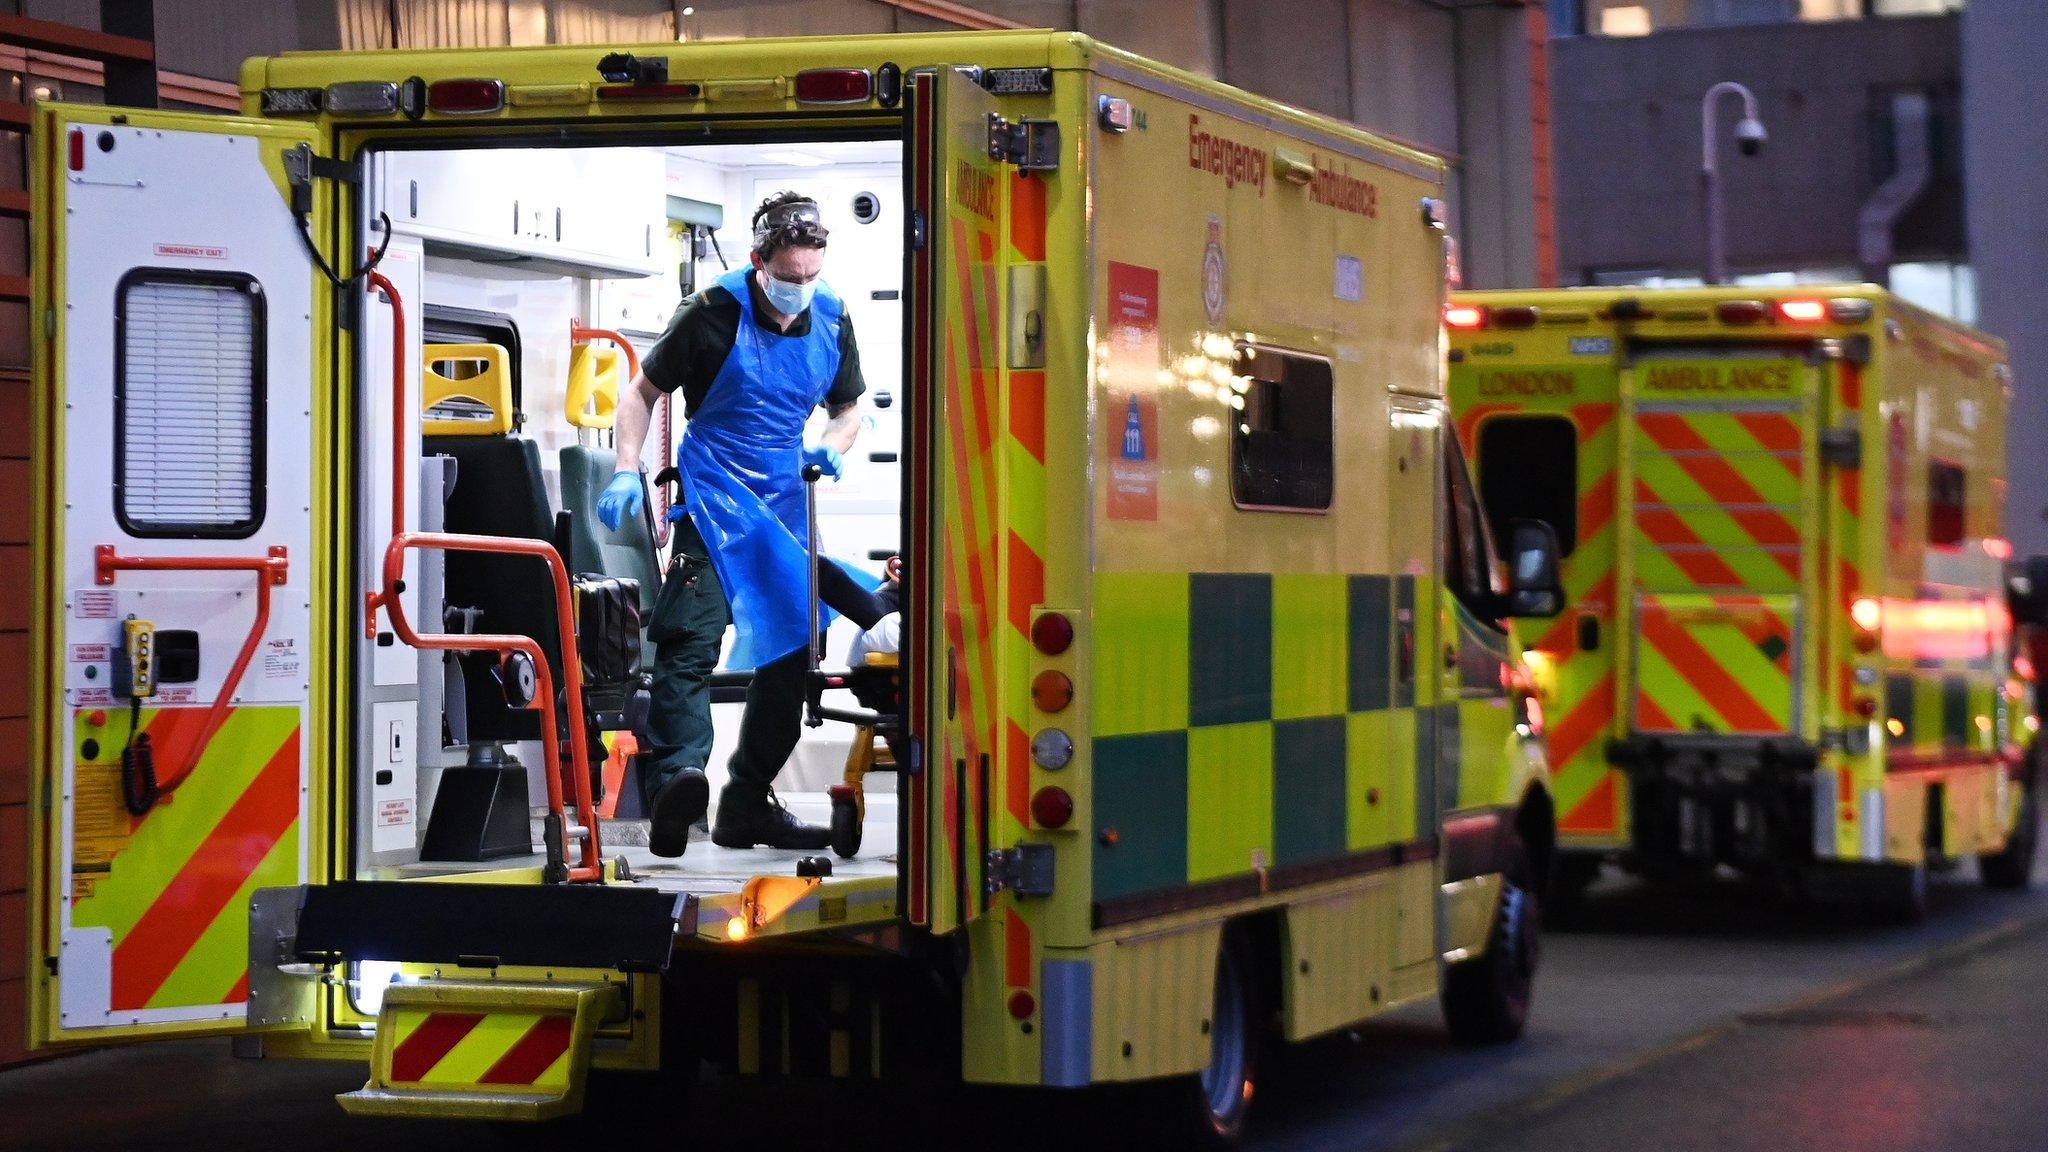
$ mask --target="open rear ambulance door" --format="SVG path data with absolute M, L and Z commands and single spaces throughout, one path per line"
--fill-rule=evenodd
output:
M 327 304 L 288 200 L 287 153 L 313 141 L 310 127 L 192 114 L 59 104 L 40 106 L 34 126 L 35 540 L 33 691 L 37 833 L 33 1039 L 38 1043 L 232 1031 L 290 1021 L 291 1012 L 249 988 L 249 896 L 258 887 L 302 884 L 308 875 L 310 699 L 328 685 L 311 628 L 315 478 L 324 431 L 313 324 Z
M 1003 341 L 997 267 L 1008 174 L 990 154 L 990 118 L 996 111 L 995 99 L 959 70 L 947 68 L 914 76 L 907 92 L 912 310 L 910 326 L 908 430 L 912 466 L 906 495 L 911 511 L 910 731 L 922 740 L 921 765 L 906 781 L 905 871 L 908 917 L 938 933 L 953 930 L 985 911 L 984 867 L 992 805 L 1002 797 L 996 647 L 1001 615 L 996 452 L 992 430 L 1001 427 L 1000 381 Z
M 1799 732 L 1804 668 L 1809 656 L 1806 590 L 1813 578 L 1802 525 L 1816 522 L 1815 447 L 1810 436 L 1820 371 L 1805 349 L 1776 345 L 1652 347 L 1636 352 L 1626 368 L 1634 376 L 1623 437 L 1632 490 L 1624 499 L 1631 526 L 1629 561 L 1633 568 L 1633 689 L 1627 702 L 1635 732 L 1715 734 L 1750 737 L 1795 735 Z

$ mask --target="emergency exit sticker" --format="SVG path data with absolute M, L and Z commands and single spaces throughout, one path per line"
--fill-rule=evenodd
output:
M 1159 455 L 1156 389 L 1160 363 L 1158 327 L 1158 270 L 1110 261 L 1107 274 L 1110 320 L 1103 378 L 1107 386 L 1103 442 L 1108 456 L 1107 516 L 1112 519 L 1150 521 L 1158 518 Z

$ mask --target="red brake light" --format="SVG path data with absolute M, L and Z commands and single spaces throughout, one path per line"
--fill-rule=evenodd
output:
M 75 172 L 83 170 L 85 159 L 85 144 L 83 131 L 74 127 L 68 134 L 68 154 L 69 170 Z
M 1720 302 L 1716 309 L 1717 318 L 1723 323 L 1738 325 L 1760 323 L 1767 319 L 1769 311 L 1763 302 L 1755 300 L 1732 300 Z
M 1827 306 L 1823 301 L 1815 299 L 1787 299 L 1777 302 L 1777 313 L 1782 320 L 1795 323 L 1818 323 L 1827 319 Z
M 1483 307 L 1466 305 L 1447 306 L 1444 312 L 1444 322 L 1447 327 L 1458 329 L 1476 329 L 1484 326 L 1487 314 Z
M 870 73 L 863 69 L 813 69 L 797 73 L 794 84 L 795 99 L 801 103 L 824 104 L 843 104 L 866 103 L 870 98 L 872 89 Z
M 1038 790 L 1032 797 L 1031 810 L 1034 820 L 1039 826 L 1050 829 L 1063 827 L 1070 821 L 1074 813 L 1074 805 L 1071 795 L 1058 786 L 1048 786 Z
M 495 79 L 457 79 L 436 81 L 429 85 L 427 103 L 431 111 L 444 114 L 468 115 L 495 112 L 503 109 L 505 94 L 503 81 Z
M 1008 1011 L 1013 1018 L 1019 1020 L 1028 1020 L 1036 1010 L 1035 997 L 1027 990 L 1020 989 L 1012 993 L 1008 1000 Z
M 1032 638 L 1034 646 L 1044 655 L 1057 655 L 1067 651 L 1074 638 L 1074 629 L 1070 620 L 1063 614 L 1056 612 L 1046 612 L 1038 617 L 1032 624 Z
M 1539 314 L 1538 309 L 1533 306 L 1511 306 L 1492 309 L 1486 316 L 1492 327 L 1507 329 L 1527 329 L 1536 326 Z

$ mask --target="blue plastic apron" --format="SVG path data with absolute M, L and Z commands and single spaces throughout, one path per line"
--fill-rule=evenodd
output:
M 803 429 L 810 412 L 822 402 L 839 370 L 843 302 L 821 283 L 813 297 L 809 332 L 793 337 L 767 331 L 758 326 L 746 267 L 722 275 L 716 283 L 737 298 L 741 312 L 734 346 L 684 431 L 677 453 L 688 513 L 702 537 L 729 601 L 738 636 L 727 663 L 732 668 L 755 668 L 804 646 L 811 634 L 805 491 L 800 473 Z

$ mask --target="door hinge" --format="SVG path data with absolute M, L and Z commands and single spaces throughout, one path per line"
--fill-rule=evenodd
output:
M 1053 171 L 1058 169 L 1060 150 L 1060 134 L 1058 122 L 1052 120 L 1025 118 L 1013 123 L 996 113 L 989 113 L 987 118 L 988 130 L 988 154 L 990 159 L 1015 165 L 1022 171 Z
M 1050 896 L 1054 890 L 1055 858 L 1053 845 L 1043 843 L 1021 843 L 1009 849 L 990 849 L 986 855 L 985 886 L 987 894 L 992 895 L 1007 889 L 1021 896 Z
M 303 142 L 283 152 L 282 159 L 290 195 L 290 205 L 294 214 L 303 217 L 312 211 L 312 188 L 315 180 L 326 179 L 354 187 L 360 183 L 360 176 L 356 165 L 315 155 L 310 144 Z
M 909 243 L 912 250 L 921 250 L 926 246 L 927 232 L 927 223 L 925 213 L 920 210 L 915 210 L 910 213 L 909 220 Z
M 44 965 L 48 974 L 53 977 L 57 976 L 59 971 L 59 958 L 55 955 L 43 957 Z

